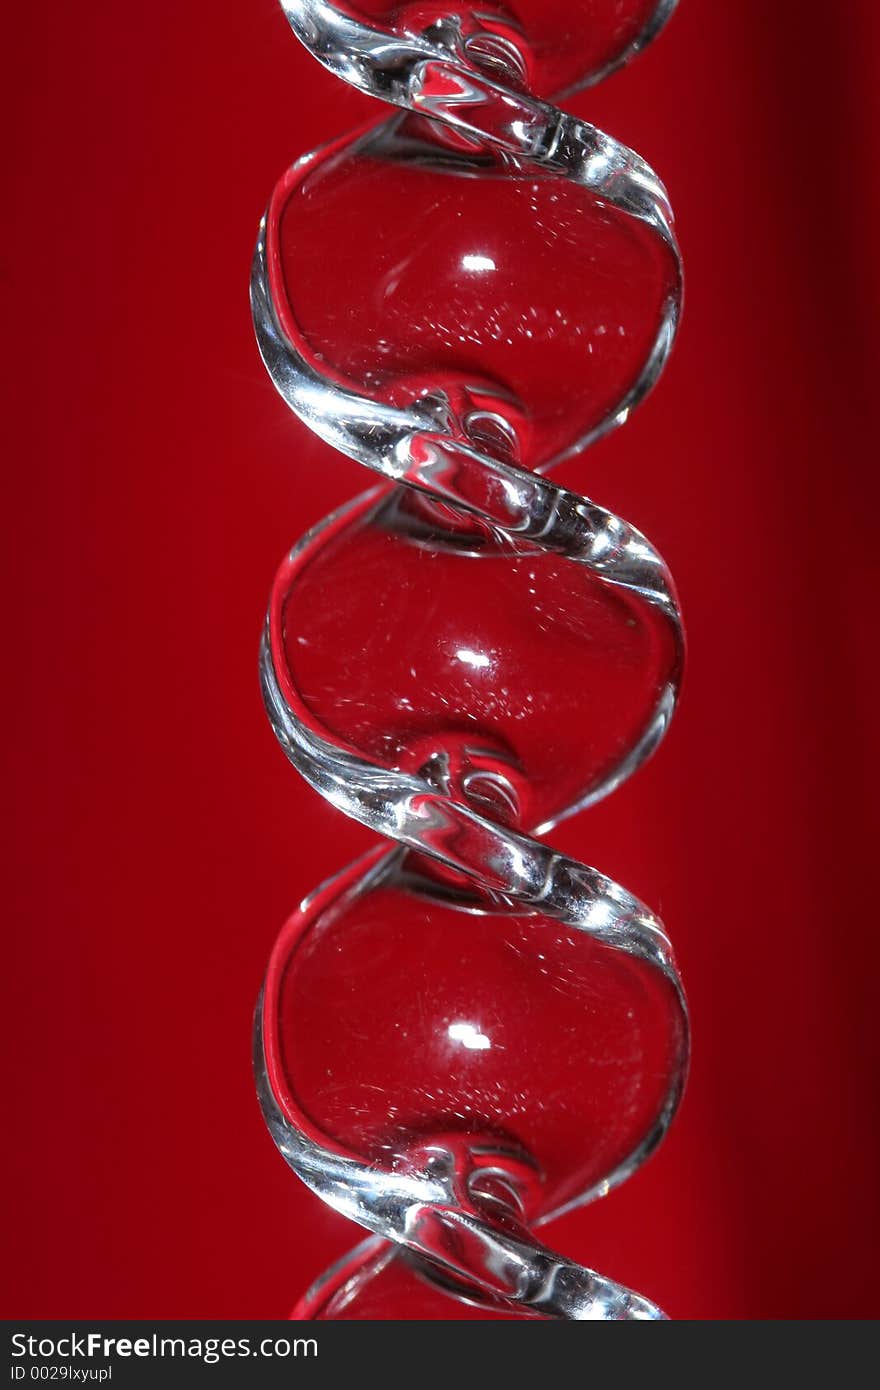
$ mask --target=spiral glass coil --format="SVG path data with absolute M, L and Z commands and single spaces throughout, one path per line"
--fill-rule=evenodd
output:
M 673 341 L 681 305 L 681 265 L 664 188 L 640 157 L 588 124 L 554 108 L 542 94 L 593 82 L 638 51 L 666 20 L 675 0 L 526 0 L 454 14 L 438 6 L 284 0 L 294 32 L 333 73 L 401 110 L 298 161 L 276 186 L 260 231 L 250 286 L 259 351 L 282 398 L 323 439 L 381 475 L 383 482 L 316 526 L 293 550 L 275 579 L 261 651 L 261 681 L 270 722 L 290 762 L 333 804 L 389 839 L 302 904 L 277 939 L 256 1013 L 255 1064 L 260 1102 L 277 1147 L 309 1188 L 372 1234 L 304 1298 L 298 1317 L 658 1318 L 653 1303 L 542 1245 L 534 1228 L 623 1181 L 661 1141 L 681 1096 L 687 1064 L 687 1014 L 672 951 L 659 919 L 619 885 L 534 838 L 616 788 L 656 748 L 671 718 L 682 674 L 683 632 L 674 586 L 660 555 L 631 525 L 544 475 L 623 421 L 658 377 Z

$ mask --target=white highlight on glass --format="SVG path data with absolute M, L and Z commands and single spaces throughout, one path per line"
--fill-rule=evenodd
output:
M 467 648 L 461 648 L 456 651 L 456 658 L 464 664 L 468 665 L 475 669 L 487 668 L 490 664 L 490 657 L 484 654 L 479 653 Z
M 460 1022 L 448 1025 L 448 1035 L 451 1040 L 459 1042 L 470 1050 L 487 1050 L 492 1046 L 489 1038 L 470 1023 Z
M 461 265 L 464 270 L 477 272 L 495 270 L 496 265 L 493 259 L 487 256 L 479 254 L 467 254 L 462 257 Z

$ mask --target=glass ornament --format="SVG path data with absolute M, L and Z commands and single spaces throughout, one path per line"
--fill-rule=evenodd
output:
M 276 185 L 261 229 L 250 282 L 257 342 L 278 393 L 311 430 L 379 475 L 380 484 L 313 528 L 282 563 L 271 596 L 259 667 L 268 717 L 289 760 L 327 800 L 389 839 L 311 895 L 279 934 L 256 1014 L 254 1057 L 260 1103 L 280 1153 L 314 1192 L 374 1234 L 304 1296 L 297 1317 L 660 1318 L 655 1304 L 547 1247 L 535 1232 L 560 1212 L 609 1192 L 651 1153 L 666 1131 L 681 1096 L 687 1065 L 688 1017 L 671 947 L 659 919 L 622 887 L 536 838 L 613 790 L 654 751 L 668 726 L 680 686 L 685 642 L 674 584 L 660 555 L 635 527 L 545 475 L 622 423 L 656 381 L 672 345 L 681 308 L 681 268 L 667 195 L 653 171 L 630 149 L 547 102 L 547 93 L 592 82 L 639 50 L 668 17 L 672 3 L 521 3 L 448 15 L 436 6 L 285 0 L 294 31 L 332 72 L 402 110 L 297 161 Z

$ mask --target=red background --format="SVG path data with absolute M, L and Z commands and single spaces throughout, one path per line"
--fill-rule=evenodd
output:
M 245 290 L 257 222 L 274 180 L 293 157 L 363 119 L 373 107 L 322 71 L 289 34 L 276 0 L 71 4 L 18 5 L 7 22 L 6 131 L 14 131 L 5 257 L 7 380 L 4 550 L 7 911 L 4 1021 L 9 1033 L 4 1163 L 6 1316 L 278 1316 L 359 1233 L 302 1189 L 275 1153 L 254 1101 L 249 1055 L 251 1011 L 275 932 L 299 897 L 371 842 L 369 834 L 326 807 L 287 766 L 262 716 L 255 651 L 271 578 L 284 551 L 314 520 L 367 484 L 366 474 L 309 437 L 275 396 L 254 347 Z M 694 1065 L 685 1107 L 663 1150 L 627 1187 L 548 1232 L 555 1246 L 659 1299 L 673 1317 L 876 1316 L 878 938 L 873 906 L 877 492 L 872 397 L 876 390 L 877 199 L 865 182 L 877 160 L 878 5 L 685 0 L 662 40 L 627 71 L 569 104 L 641 151 L 666 179 L 677 213 L 689 284 L 680 342 L 660 388 L 626 428 L 559 476 L 638 524 L 663 552 L 678 580 L 690 632 L 690 673 L 678 718 L 660 755 L 618 795 L 556 831 L 555 843 L 612 874 L 661 911 L 676 943 L 694 1014 Z

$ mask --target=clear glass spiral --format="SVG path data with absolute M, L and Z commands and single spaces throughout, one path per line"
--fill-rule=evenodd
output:
M 683 631 L 674 586 L 662 559 L 641 533 L 599 505 L 548 480 L 547 471 L 622 423 L 657 379 L 671 347 L 681 307 L 681 265 L 666 194 L 653 171 L 630 149 L 545 101 L 545 94 L 594 81 L 637 52 L 668 18 L 672 0 L 529 0 L 451 13 L 439 5 L 284 1 L 296 35 L 333 73 L 397 108 L 393 115 L 298 160 L 273 190 L 253 261 L 252 308 L 260 352 L 282 398 L 320 437 L 380 475 L 380 484 L 319 524 L 292 549 L 273 585 L 260 659 L 268 718 L 289 760 L 326 799 L 385 838 L 300 906 L 278 936 L 256 1013 L 255 1064 L 260 1102 L 278 1149 L 309 1188 L 372 1235 L 306 1295 L 296 1315 L 319 1318 L 432 1317 L 659 1318 L 655 1304 L 546 1247 L 533 1232 L 552 1216 L 610 1190 L 647 1158 L 665 1133 L 682 1093 L 687 1063 L 687 1013 L 672 950 L 659 918 L 620 886 L 539 839 L 564 817 L 610 793 L 654 751 L 670 721 L 682 675 Z

